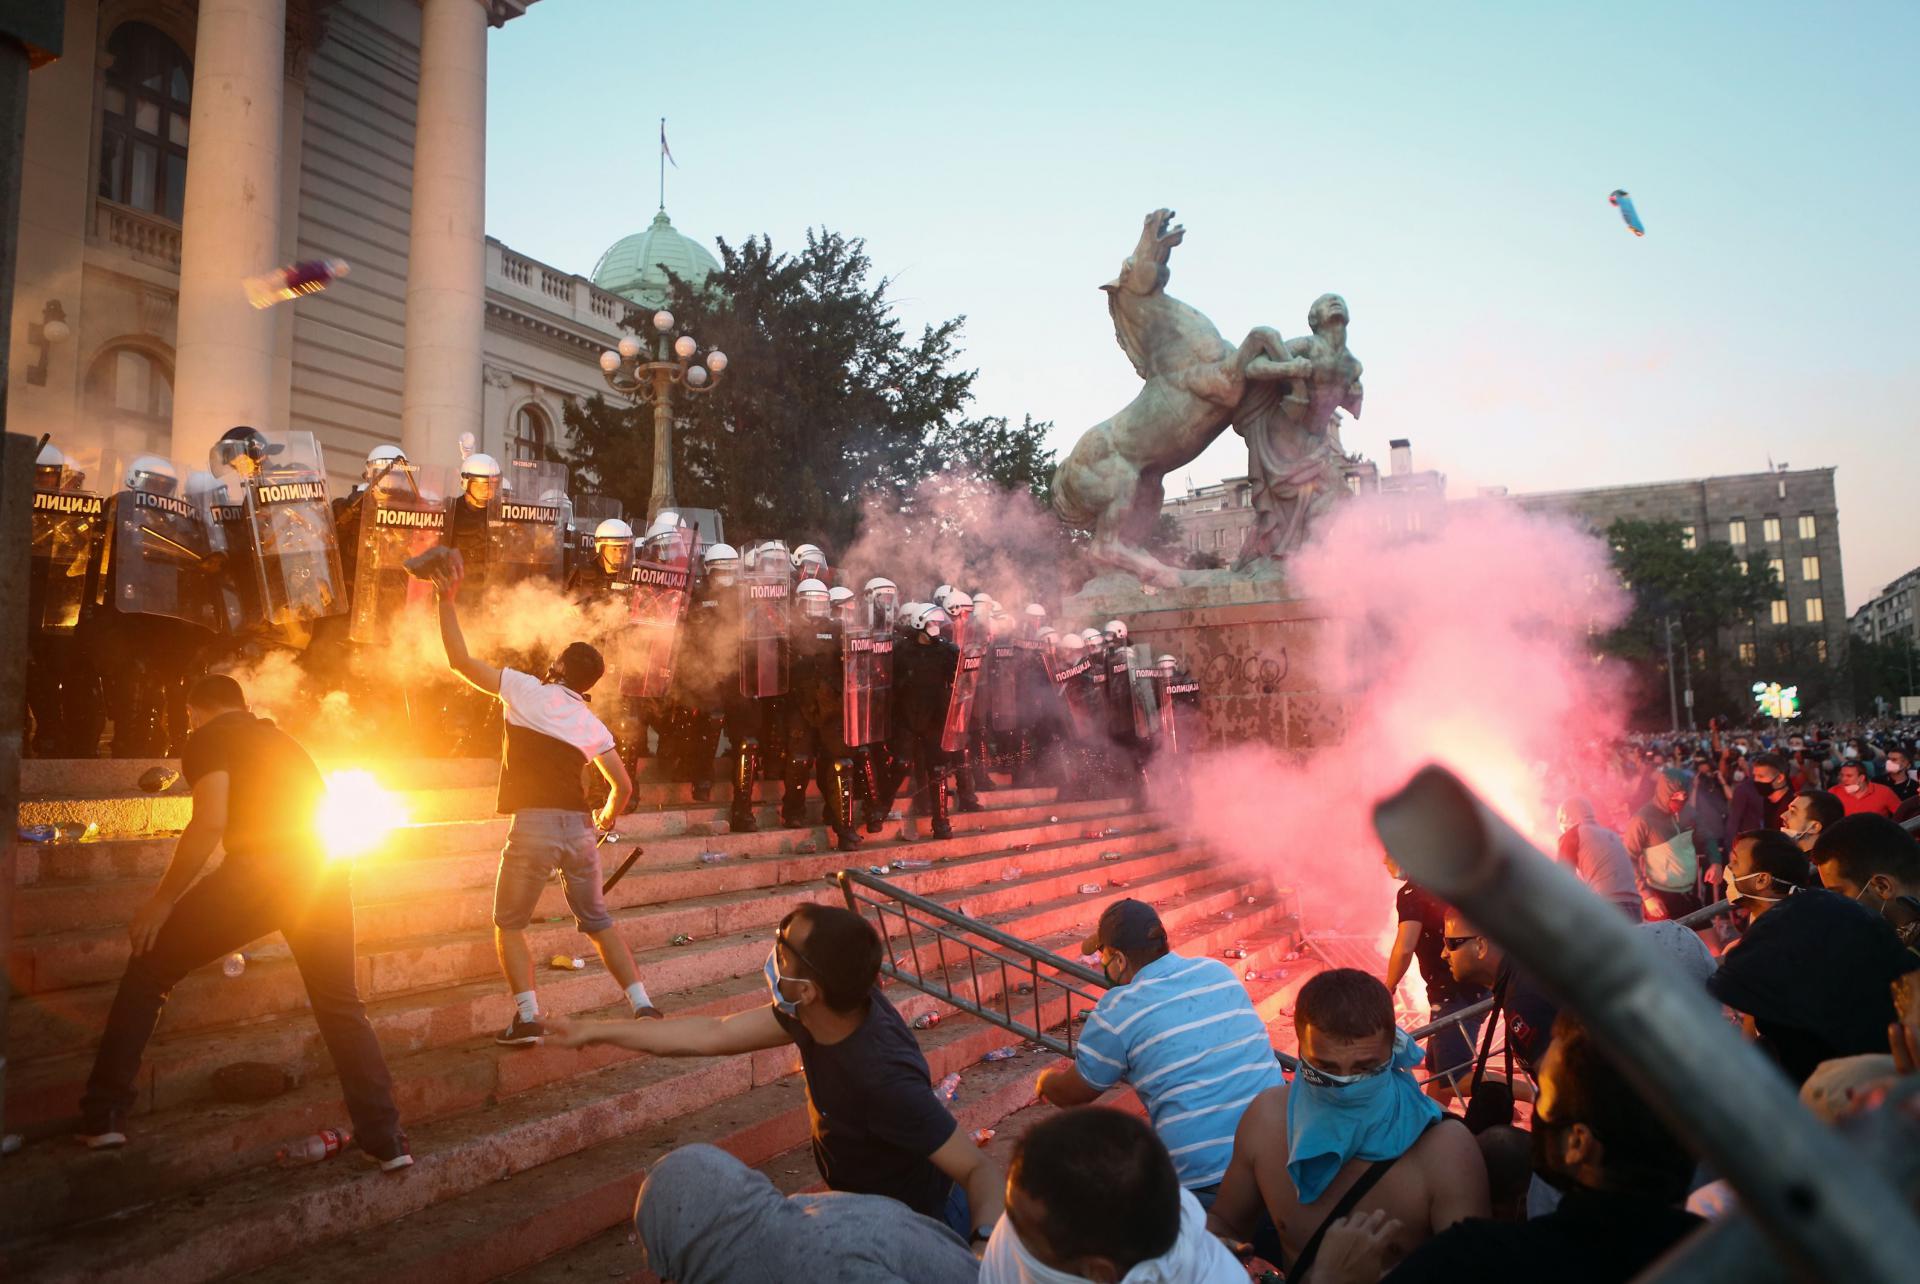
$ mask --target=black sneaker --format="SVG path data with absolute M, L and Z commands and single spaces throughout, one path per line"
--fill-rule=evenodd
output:
M 413 1166 L 414 1160 L 406 1143 L 402 1140 L 393 1148 L 391 1153 L 380 1153 L 370 1150 L 364 1151 L 370 1161 L 376 1164 L 382 1172 L 395 1172 Z
M 737 833 L 748 833 L 757 832 L 759 828 L 757 822 L 751 813 L 741 812 L 730 814 L 729 823 L 730 832 Z
M 89 1150 L 98 1150 L 118 1148 L 127 1144 L 127 1137 L 124 1131 L 124 1118 L 117 1112 L 111 1112 L 102 1117 L 84 1119 L 76 1136 L 80 1143 Z
M 545 1033 L 543 1025 L 538 1021 L 527 1021 L 519 1018 L 517 1012 L 509 1027 L 495 1038 L 496 1043 L 507 1046 L 529 1046 L 543 1043 Z

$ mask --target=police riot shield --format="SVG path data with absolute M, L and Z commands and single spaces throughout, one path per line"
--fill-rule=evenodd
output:
M 636 561 L 632 573 L 634 587 L 628 628 L 622 630 L 620 674 L 622 694 L 630 697 L 659 698 L 667 695 L 671 687 L 677 637 L 691 599 L 691 569 L 684 555 L 674 564 L 646 560 Z
M 498 588 L 525 581 L 561 582 L 565 564 L 564 545 L 569 505 L 567 499 L 567 471 L 564 465 L 542 461 L 513 460 L 506 463 L 501 486 L 488 505 L 488 588 Z
M 1148 666 L 1131 669 L 1131 679 L 1134 735 L 1143 742 L 1157 740 L 1162 725 L 1161 712 L 1161 691 L 1166 687 L 1162 671 L 1156 667 Z
M 757 570 L 738 577 L 743 603 L 739 681 L 741 695 L 750 698 L 769 698 L 786 694 L 789 684 L 789 628 L 791 605 L 791 569 Z
M 218 506 L 229 572 L 240 580 L 241 628 L 262 626 L 299 632 L 315 620 L 348 613 L 349 607 L 321 451 L 311 432 L 264 433 L 265 451 L 231 457 L 223 463 L 224 502 Z
M 1132 648 L 1122 646 L 1111 648 L 1103 659 L 1106 680 L 1103 685 L 1106 719 L 1105 730 L 1109 736 L 1124 740 L 1135 736 L 1135 694 L 1132 679 Z
M 177 468 L 145 456 L 129 458 L 114 470 L 112 479 L 121 486 L 108 505 L 108 524 L 95 591 L 96 604 L 126 615 L 142 615 L 173 619 L 217 633 L 225 625 L 218 589 L 219 562 L 213 557 L 205 509 L 182 495 Z
M 1200 707 L 1200 682 L 1184 669 L 1176 668 L 1163 685 L 1164 696 L 1163 733 L 1169 746 L 1179 752 L 1192 752 L 1201 746 Z
M 940 744 L 943 753 L 958 753 L 965 747 L 969 733 L 969 724 L 983 674 L 987 647 L 982 641 L 962 647 L 956 667 Z
M 989 691 L 988 728 L 997 733 L 1010 732 L 1020 729 L 1022 708 L 1021 669 L 1031 658 L 1027 648 L 1011 638 L 992 641 L 986 671 L 986 681 Z
M 405 561 L 440 544 L 447 518 L 442 486 L 430 484 L 418 466 L 400 460 L 358 495 L 342 515 L 340 538 L 344 548 L 350 540 L 354 553 L 349 637 L 354 643 L 382 645 L 391 640 L 397 623 L 409 613 L 434 610 L 432 585 L 407 575 Z
M 67 635 L 75 631 L 85 599 L 89 572 L 102 545 L 106 526 L 106 499 L 98 488 L 108 481 L 99 475 L 97 455 L 91 452 L 85 457 L 50 446 L 44 447 L 35 466 L 30 539 L 29 630 L 38 634 Z
M 890 735 L 894 635 L 891 629 L 847 629 L 843 638 L 843 736 L 849 746 L 854 748 L 884 742 Z

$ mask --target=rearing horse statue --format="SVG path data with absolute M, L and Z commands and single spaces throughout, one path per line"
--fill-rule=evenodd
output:
M 1242 400 L 1248 380 L 1286 379 L 1307 375 L 1311 364 L 1289 354 L 1277 330 L 1255 327 L 1238 348 L 1226 341 L 1203 313 L 1166 293 L 1169 251 L 1184 240 L 1184 228 L 1173 224 L 1173 210 L 1159 209 L 1146 216 L 1138 244 L 1115 280 L 1104 285 L 1117 339 L 1145 384 L 1132 402 L 1085 433 L 1055 471 L 1052 488 L 1055 511 L 1068 524 L 1092 529 L 1091 555 L 1097 562 L 1132 573 L 1144 582 L 1164 586 L 1178 585 L 1181 572 L 1156 559 L 1143 546 L 1160 514 L 1165 474 L 1189 463 L 1228 426 Z

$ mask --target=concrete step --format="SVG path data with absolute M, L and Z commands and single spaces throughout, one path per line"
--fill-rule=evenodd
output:
M 151 1045 L 141 1080 L 141 1110 L 161 1110 L 207 1097 L 212 1071 L 234 1061 L 253 1060 L 282 1065 L 305 1078 L 331 1072 L 315 1028 L 298 1013 L 242 1024 L 175 1024 L 170 1003 L 165 1034 Z M 778 896 L 759 895 L 722 903 L 739 921 L 730 928 L 681 947 L 666 945 L 658 930 L 622 930 L 628 939 L 651 937 L 655 948 L 636 950 L 636 963 L 657 998 L 745 976 L 754 983 L 773 925 L 800 900 L 839 901 L 840 892 L 822 878 Z M 371 1001 L 368 1012 L 389 1058 L 490 1034 L 507 1023 L 509 1005 L 493 970 L 454 986 Z M 45 1013 L 23 1001 L 14 1013 L 20 1020 L 19 1047 L 58 1049 L 36 1058 L 23 1057 L 12 1069 L 7 1106 L 8 1126 L 18 1129 L 48 1128 L 73 1116 L 101 1025 L 74 1021 L 72 1007 L 61 1009 L 67 1042 L 49 1045 L 48 1023 L 42 1018 L 37 1039 L 26 1015 Z M 1051 884 L 1035 881 L 1029 886 L 1063 893 L 1050 903 L 1029 892 L 1025 906 L 997 916 L 1002 929 L 1029 936 L 1057 930 L 1085 912 L 1071 893 L 1072 879 L 1085 876 L 1085 863 L 1064 871 Z M 1142 885 L 1166 897 L 1183 896 L 1200 880 L 1218 877 L 1188 850 L 1165 847 L 1146 850 L 1121 865 L 1142 879 Z M 606 1003 L 614 992 L 610 979 L 589 951 L 589 970 L 576 973 L 541 969 L 538 977 L 543 1004 L 552 1011 L 571 1012 Z M 216 974 L 194 994 L 230 1013 L 223 989 L 241 984 Z M 83 995 L 87 1007 L 103 1010 L 112 989 L 103 986 Z M 305 998 L 296 976 L 280 977 L 298 1000 Z M 175 1004 L 191 997 L 187 982 L 174 993 Z M 1209 914 L 1227 903 L 1223 897 L 1205 909 Z M 73 1002 L 76 992 L 52 998 Z
M 344 1120 L 332 1082 L 317 1080 L 274 1101 L 250 1106 L 195 1104 L 136 1121 L 135 1140 L 126 1151 L 76 1155 L 65 1137 L 33 1146 L 8 1163 L 7 1176 L 19 1198 L 0 1208 L 0 1240 L 72 1221 L 94 1218 L 261 1165 L 280 1142 Z M 578 1053 L 554 1049 L 506 1049 L 469 1039 L 464 1044 L 404 1058 L 388 1048 L 399 1103 L 419 1151 L 421 1131 L 435 1120 L 489 1108 L 524 1093 L 571 1081 L 590 1088 L 595 1072 L 652 1060 L 617 1049 L 598 1048 Z M 757 975 L 664 997 L 674 1014 L 721 1015 L 765 1002 L 764 984 Z M 1242 890 L 1215 886 L 1169 909 L 1166 920 L 1181 948 L 1203 953 L 1218 943 L 1205 929 L 1208 909 Z M 751 1063 L 746 1078 L 753 1084 L 774 1082 L 797 1068 L 797 1053 L 781 1047 L 734 1060 Z M 887 991 L 908 1022 L 931 1010 L 948 1014 L 930 1035 L 963 1020 L 949 1008 L 895 983 Z M 695 1079 L 732 1062 L 670 1062 Z M 701 1093 L 701 1087 L 650 1080 L 657 1094 Z M 1060 1003 L 1049 995 L 1049 1020 L 1065 1015 Z M 974 1053 L 1011 1041 L 1003 1031 Z M 549 1008 L 562 1008 L 552 993 L 542 992 Z M 764 958 L 765 940 L 753 942 L 757 957 Z M 555 1118 L 554 1127 L 569 1127 L 567 1119 Z M 1189 921 L 1202 927 L 1189 934 Z
M 23 759 L 21 766 L 21 796 L 35 798 L 137 792 L 139 779 L 153 767 L 179 768 L 177 759 Z M 370 765 L 366 756 L 340 757 L 317 753 L 314 760 L 324 773 L 340 769 L 372 769 L 384 782 L 403 781 L 408 789 L 493 787 L 498 780 L 498 758 L 432 758 L 376 759 Z M 643 758 L 635 778 L 636 784 L 667 783 L 658 758 Z
M 110 880 L 88 887 L 41 885 L 18 895 L 31 903 L 27 913 L 46 927 L 88 917 L 96 900 L 102 908 L 90 928 L 17 936 L 9 960 L 18 993 L 43 993 L 118 977 L 129 954 L 123 927 L 147 893 L 137 880 Z M 430 897 L 439 893 L 443 876 L 470 887 L 490 887 L 499 862 L 498 850 L 473 850 L 461 844 L 452 854 L 465 858 L 450 865 L 429 865 L 456 836 L 442 833 L 412 844 L 420 854 L 408 861 L 389 859 L 355 862 L 356 898 L 370 904 L 389 883 Z M 697 837 L 680 840 L 642 839 L 642 862 L 670 868 L 677 862 L 696 867 L 698 853 L 711 847 L 729 851 L 732 842 L 769 848 L 774 856 L 788 848 L 797 860 L 810 842 L 816 856 L 830 853 L 831 844 L 825 829 L 775 830 L 717 840 Z M 993 808 L 970 816 L 965 826 L 956 825 L 956 841 L 983 841 L 979 835 L 1002 830 L 1009 845 L 1038 840 L 1039 827 L 1031 834 L 1015 834 L 1007 827 L 1022 819 L 1072 834 L 1074 821 L 1112 826 L 1113 805 L 1092 804 L 1079 816 L 1048 803 L 1030 807 Z M 633 849 L 624 841 L 602 848 L 602 868 Z M 887 822 L 893 829 L 883 837 L 898 835 L 898 822 Z M 666 895 L 671 889 L 641 882 Z M 714 886 L 724 885 L 727 875 L 718 874 Z M 122 881 L 136 882 L 136 887 L 115 886 Z
M 172 836 L 135 835 L 81 843 L 19 844 L 16 882 L 21 887 L 127 878 L 157 878 L 164 872 L 175 844 Z M 395 831 L 379 849 L 356 859 L 357 869 L 402 864 L 426 855 L 499 850 L 505 840 L 509 819 L 492 815 L 492 793 L 470 816 L 433 822 L 420 820 Z M 619 819 L 620 835 L 644 842 L 675 837 L 716 837 L 744 843 L 773 837 L 785 833 L 777 819 L 777 799 L 765 799 L 753 810 L 761 832 L 737 835 L 729 833 L 725 801 L 702 804 L 686 801 L 682 785 L 679 796 L 643 807 Z M 1115 808 L 1116 800 L 1088 803 L 1052 803 L 1052 789 L 1002 789 L 983 795 L 988 813 L 1014 808 L 1047 808 L 1064 816 Z M 970 816 L 955 815 L 955 829 L 965 828 Z M 898 833 L 900 822 L 889 822 L 889 833 Z M 817 817 L 817 802 L 807 812 Z
M 563 1278 L 537 1274 L 544 1261 L 570 1258 L 605 1235 L 619 1246 L 597 1278 L 642 1278 L 638 1250 L 625 1242 L 636 1193 L 648 1170 L 669 1152 L 694 1141 L 717 1145 L 769 1175 L 779 1189 L 791 1191 L 820 1188 L 818 1174 L 808 1145 L 790 1144 L 768 1153 L 784 1139 L 803 1143 L 807 1128 L 803 1104 L 790 1103 L 775 1089 L 756 1089 L 743 1098 L 690 1118 L 644 1129 L 534 1169 L 507 1183 L 498 1184 L 410 1215 L 376 1231 L 320 1244 L 243 1278 L 250 1284 L 288 1284 L 324 1273 L 359 1279 L 388 1271 L 453 1284 L 508 1278 Z M 1036 1071 L 1053 1059 L 1050 1053 L 1028 1050 L 1005 1062 L 978 1064 L 978 1056 L 992 1046 L 993 1031 L 968 1020 L 923 1041 L 935 1080 L 952 1068 L 963 1072 L 963 1089 L 951 1108 L 962 1132 L 995 1127 L 1030 1100 Z
M 423 897 L 439 898 L 452 891 L 492 888 L 500 860 L 500 847 L 468 846 L 445 850 L 453 835 L 433 832 L 448 825 L 407 830 L 412 850 L 407 856 L 385 855 L 355 864 L 357 906 L 389 905 Z M 70 881 L 42 881 L 18 889 L 15 898 L 15 940 L 97 929 L 118 933 L 159 883 L 156 873 Z M 754 859 L 796 854 L 810 844 L 818 853 L 830 850 L 830 839 L 826 829 L 812 826 L 799 829 L 770 829 L 758 833 L 637 839 L 610 843 L 601 849 L 602 867 L 616 868 L 639 846 L 641 855 L 620 886 L 649 872 L 738 869 Z M 955 825 L 955 843 L 1026 842 L 1056 841 L 1100 828 L 1135 829 L 1153 821 L 1148 815 L 1127 816 L 1118 802 L 1068 805 L 1044 803 L 994 808 L 960 818 Z M 897 848 L 902 822 L 888 821 L 880 835 L 870 835 L 859 850 Z M 699 864 L 699 855 L 715 851 L 737 859 L 711 867 Z M 363 916 L 358 931 L 363 940 L 379 930 L 379 925 Z M 1019 835 L 1006 832 L 1015 826 L 1032 829 Z
M 18 815 L 20 826 L 67 823 L 96 824 L 103 835 L 129 837 L 182 831 L 192 812 L 192 797 L 182 787 L 159 795 L 138 792 L 20 800 Z M 494 785 L 397 790 L 410 822 L 423 823 L 457 820 L 492 813 L 497 797 Z M 663 802 L 670 786 L 661 786 Z
M 494 1182 L 514 1180 L 524 1201 L 538 1200 L 551 1187 L 515 1175 L 629 1137 L 636 1119 L 655 1120 L 653 1145 L 677 1144 L 687 1136 L 684 1116 L 726 1101 L 763 1140 L 766 1155 L 788 1148 L 805 1136 L 804 1097 L 791 1073 L 798 1057 L 788 1048 L 766 1054 L 692 1062 L 640 1058 L 539 1087 L 489 1106 L 412 1128 L 416 1165 L 397 1177 L 355 1168 L 355 1154 L 300 1169 L 256 1168 L 223 1179 L 216 1188 L 173 1195 L 131 1214 L 73 1226 L 6 1249 L 3 1264 L 8 1276 L 41 1280 L 138 1281 L 166 1284 L 263 1266 L 300 1250 L 465 1196 Z M 576 1168 L 610 1186 L 594 1199 L 574 1199 L 578 1220 L 564 1228 L 567 1244 L 609 1223 L 631 1199 L 633 1166 L 604 1151 Z M 956 1018 L 922 1034 L 934 1078 L 972 1063 L 1005 1038 L 1003 1032 L 982 1022 Z M 97 1168 L 80 1185 L 86 1205 L 97 1211 L 126 1205 L 124 1181 L 145 1169 L 138 1149 L 89 1159 L 126 1162 L 119 1173 Z M 59 1176 L 10 1167 L 8 1179 Z M 731 1100 L 766 1088 L 750 1103 Z M 433 1279 L 456 1278 L 435 1269 Z M 30 1192 L 45 1183 L 25 1182 Z

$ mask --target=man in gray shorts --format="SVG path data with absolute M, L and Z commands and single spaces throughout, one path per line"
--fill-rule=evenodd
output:
M 567 902 L 581 931 L 589 936 L 609 972 L 623 988 L 636 1017 L 660 1017 L 637 974 L 633 959 L 603 901 L 597 834 L 610 831 L 632 795 L 632 783 L 610 733 L 583 698 L 605 672 L 597 649 L 580 640 L 567 645 L 542 679 L 510 668 L 495 668 L 469 655 L 454 605 L 463 568 L 458 551 L 439 548 L 412 560 L 408 569 L 438 588 L 440 630 L 450 668 L 473 687 L 502 701 L 504 737 L 496 810 L 513 817 L 496 882 L 493 911 L 497 953 L 517 1009 L 510 1025 L 495 1041 L 504 1045 L 540 1044 L 545 1035 L 535 994 L 533 963 L 525 933 L 541 893 L 557 866 L 564 875 Z M 611 786 L 610 796 L 596 815 L 587 801 L 584 767 L 590 760 Z

